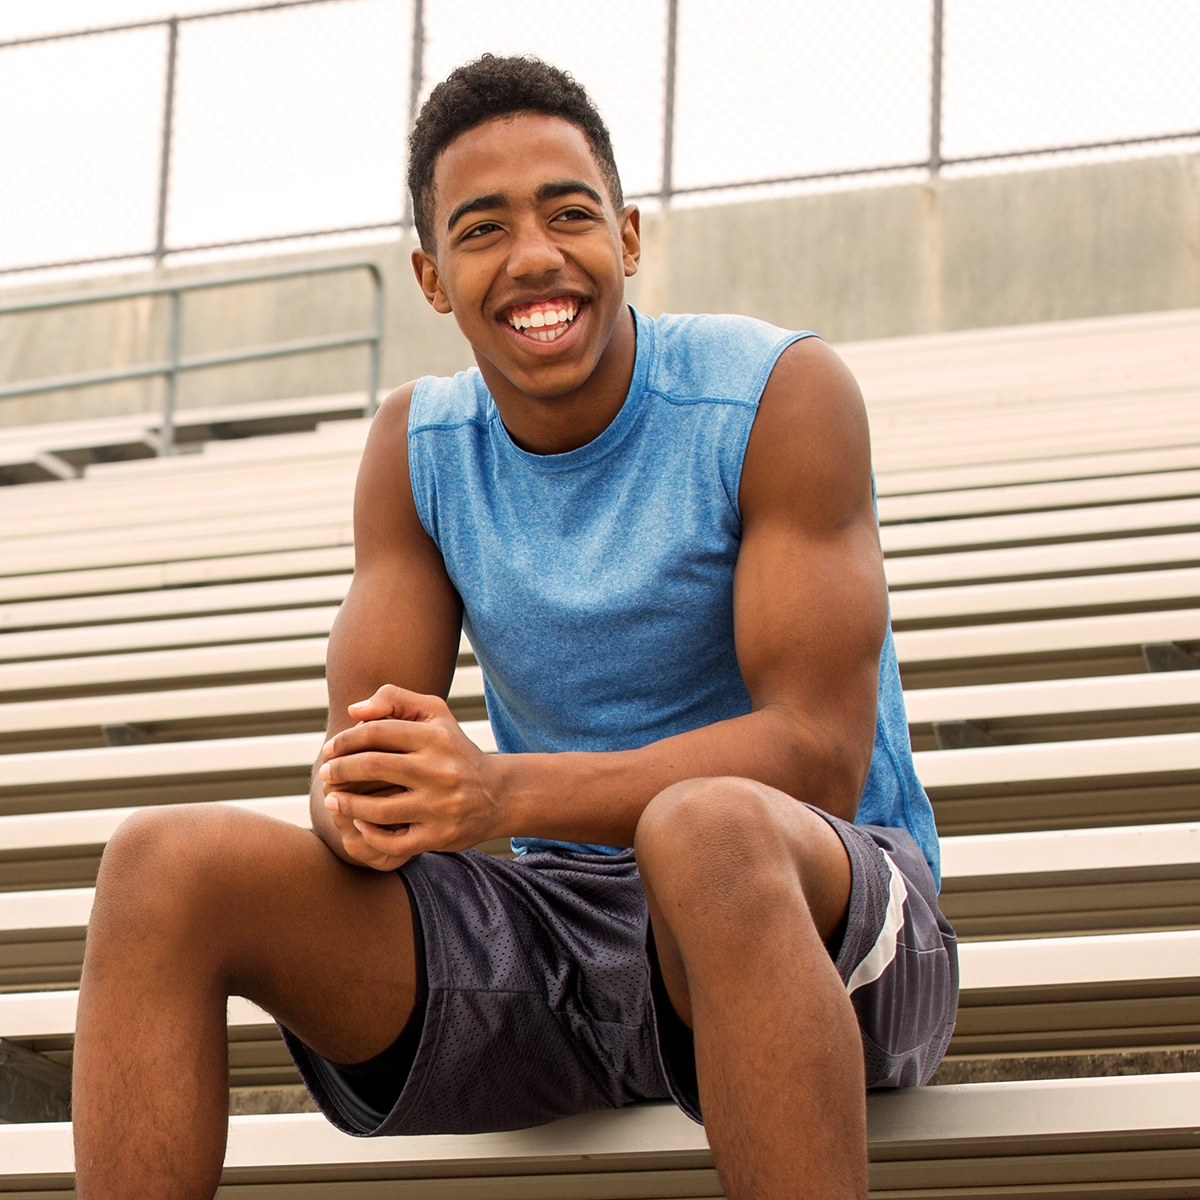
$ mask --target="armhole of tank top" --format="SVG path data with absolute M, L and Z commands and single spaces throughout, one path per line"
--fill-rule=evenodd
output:
M 427 386 L 427 377 L 421 377 L 415 385 L 410 401 L 410 407 L 406 437 L 410 488 L 418 518 L 425 531 L 435 543 L 439 544 L 435 532 L 435 525 L 428 504 L 429 496 L 424 462 L 419 451 L 420 439 L 414 436 L 414 427 L 418 422 L 418 415 L 422 394 Z
M 749 440 L 758 411 L 762 395 L 773 371 L 783 353 L 791 346 L 800 341 L 820 336 L 810 331 L 797 331 L 781 339 L 773 346 L 761 373 L 761 382 L 752 396 L 753 414 L 742 439 L 734 469 L 735 478 L 731 481 L 731 490 L 727 489 L 726 494 L 732 512 L 740 529 L 742 521 L 740 506 L 740 488 L 744 467 L 744 459 Z

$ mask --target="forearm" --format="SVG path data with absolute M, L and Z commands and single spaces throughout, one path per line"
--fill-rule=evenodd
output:
M 492 762 L 501 826 L 495 836 L 533 837 L 598 844 L 630 846 L 643 809 L 662 789 L 685 779 L 718 776 L 743 776 L 775 787 L 846 819 L 852 820 L 870 757 L 842 750 L 801 727 L 795 717 L 782 708 L 770 707 L 629 751 L 592 753 L 518 754 L 497 756 Z

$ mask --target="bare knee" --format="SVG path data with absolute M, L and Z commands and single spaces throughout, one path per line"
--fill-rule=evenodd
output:
M 668 896 L 681 901 L 694 898 L 708 905 L 723 900 L 736 903 L 767 876 L 794 875 L 778 821 L 778 793 L 747 779 L 718 777 L 690 780 L 670 787 L 655 797 L 643 812 L 636 831 L 635 853 L 646 884 L 664 903 Z
M 129 817 L 111 838 L 102 857 L 89 931 L 89 943 L 113 939 L 132 948 L 171 941 L 182 947 L 194 948 L 212 944 L 224 920 L 228 920 L 241 882 L 253 871 L 253 856 L 260 836 L 255 815 L 217 804 L 150 807 Z
M 715 932 L 723 918 L 744 929 L 749 921 L 761 926 L 769 913 L 784 912 L 791 919 L 810 914 L 823 937 L 840 919 L 849 893 L 849 865 L 839 839 L 824 819 L 788 795 L 750 779 L 717 777 L 686 781 L 662 791 L 645 809 L 636 832 L 635 849 L 645 888 L 655 909 L 673 925 L 681 921 Z

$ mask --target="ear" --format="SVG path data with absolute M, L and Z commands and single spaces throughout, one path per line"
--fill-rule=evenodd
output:
M 441 282 L 436 259 L 433 255 L 419 247 L 412 252 L 411 261 L 417 281 L 429 304 L 440 314 L 448 314 L 452 312 L 452 307 Z
M 620 230 L 623 252 L 624 273 L 627 278 L 637 273 L 640 261 L 640 211 L 636 205 L 627 205 L 622 212 L 620 220 Z

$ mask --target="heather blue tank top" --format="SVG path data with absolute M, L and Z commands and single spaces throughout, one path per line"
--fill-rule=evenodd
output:
M 733 579 L 740 543 L 739 486 L 745 449 L 763 387 L 784 348 L 807 335 L 737 316 L 664 316 L 656 321 L 635 312 L 638 348 L 628 398 L 610 425 L 592 442 L 567 453 L 536 456 L 513 443 L 477 368 L 446 378 L 424 377 L 413 390 L 409 427 L 410 475 L 418 516 L 440 551 L 464 606 L 464 628 L 484 672 L 487 712 L 501 753 L 626 750 L 752 711 L 736 659 L 733 624 Z M 930 803 L 915 774 L 891 629 L 881 655 L 878 714 L 873 759 L 856 821 L 909 829 L 938 877 L 938 842 Z M 515 838 L 516 851 L 563 844 Z

